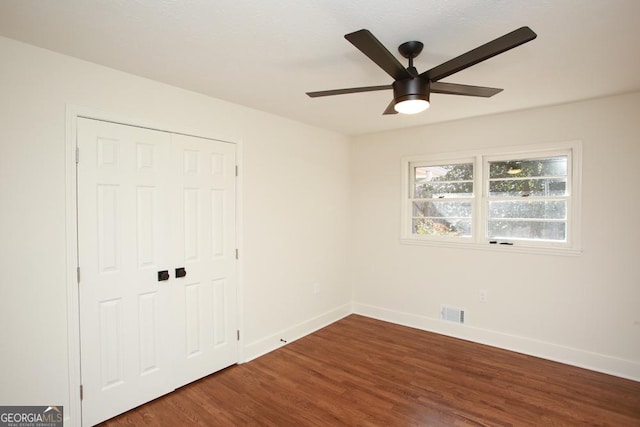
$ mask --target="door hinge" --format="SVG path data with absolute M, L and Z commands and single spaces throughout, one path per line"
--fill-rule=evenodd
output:
M 239 258 L 239 249 L 236 249 L 235 252 L 235 259 L 238 260 Z
M 80 284 L 80 279 L 81 275 L 80 268 L 78 265 L 77 270 L 77 283 Z
M 238 177 L 239 173 L 239 168 L 236 164 L 235 169 L 235 176 Z
M 77 165 L 79 162 L 79 147 L 76 147 L 75 152 L 75 161 Z
M 83 385 L 80 385 L 80 399 L 83 400 Z
M 237 339 L 239 342 L 240 338 L 240 330 L 237 330 Z

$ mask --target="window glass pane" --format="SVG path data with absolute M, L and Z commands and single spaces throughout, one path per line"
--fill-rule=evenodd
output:
M 562 177 L 567 175 L 568 156 L 559 156 L 554 157 L 535 159 L 528 159 L 504 161 L 493 161 L 489 162 L 489 179 L 503 178 L 524 177 Z
M 419 219 L 413 219 L 413 233 L 419 235 L 429 235 L 450 236 L 467 237 L 471 236 L 471 219 L 454 219 L 456 220 L 445 219 L 417 218 Z
M 436 201 L 429 202 L 413 202 L 413 217 L 448 218 L 471 218 L 471 202 Z
M 488 237 L 491 239 L 522 239 L 560 241 L 566 241 L 566 222 L 562 221 L 547 221 L 525 220 L 490 220 L 488 223 Z
M 494 197 L 517 197 L 536 196 L 540 197 L 547 196 L 566 196 L 567 183 L 566 178 L 543 178 L 541 179 L 520 179 L 494 180 L 489 182 L 489 196 Z
M 463 182 L 427 182 L 415 185 L 414 198 L 437 198 L 450 196 L 451 197 L 473 197 L 473 182 Z
M 463 163 L 461 164 L 431 166 L 425 166 L 415 167 L 415 174 L 416 182 L 427 181 L 433 182 L 442 181 L 450 181 L 473 180 L 473 163 Z
M 413 168 L 415 186 L 414 191 L 414 198 L 421 198 L 458 197 L 473 197 L 473 163 L 458 164 L 430 166 L 421 166 Z
M 413 202 L 413 217 L 448 218 L 470 218 L 472 213 L 472 202 L 439 201 L 431 201 L 427 202 Z
M 505 218 L 532 219 L 566 219 L 566 201 L 562 200 L 528 201 L 522 201 L 489 201 L 489 215 L 490 219 Z

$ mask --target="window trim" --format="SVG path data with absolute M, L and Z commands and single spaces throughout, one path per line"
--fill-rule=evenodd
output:
M 582 141 L 570 141 L 529 145 L 497 147 L 460 152 L 429 154 L 403 157 L 401 161 L 401 218 L 400 243 L 405 244 L 484 250 L 517 253 L 534 253 L 564 255 L 578 255 L 582 254 L 581 243 L 581 233 Z M 567 242 L 513 240 L 512 245 L 490 244 L 487 235 L 488 201 L 488 161 L 509 160 L 521 158 L 549 157 L 557 155 L 569 155 L 567 175 L 568 188 L 567 201 Z M 438 236 L 418 236 L 412 233 L 412 217 L 411 202 L 413 198 L 412 187 L 413 179 L 412 175 L 412 166 L 464 163 L 472 162 L 474 166 L 474 191 L 472 213 L 472 237 Z

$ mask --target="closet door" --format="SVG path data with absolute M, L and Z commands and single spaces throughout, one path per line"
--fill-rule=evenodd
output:
M 235 145 L 88 119 L 78 119 L 78 250 L 81 276 L 79 286 L 83 425 L 92 425 L 147 402 L 180 386 L 237 362 L 238 350 L 236 335 L 235 218 Z
M 168 215 L 170 182 L 167 172 L 171 166 L 171 136 L 167 133 L 80 118 L 77 129 L 79 153 L 78 173 L 78 247 L 80 274 L 79 292 L 81 347 L 81 370 L 83 389 L 83 425 L 92 425 L 174 390 L 169 377 L 174 319 L 169 280 L 159 281 L 158 271 L 169 270 L 172 265 L 167 240 L 170 219 Z
M 236 201 L 235 188 L 235 146 L 228 143 L 174 134 L 172 138 L 173 146 L 173 158 L 177 160 L 178 169 L 175 174 L 173 194 L 177 194 L 173 202 L 177 228 L 174 233 L 177 239 L 173 247 L 175 251 L 172 258 L 179 261 L 179 267 L 184 267 L 186 275 L 175 280 L 172 289 L 177 310 L 177 326 L 180 331 L 175 364 L 176 386 L 186 384 L 237 362 L 238 355 L 235 250 L 235 205 Z

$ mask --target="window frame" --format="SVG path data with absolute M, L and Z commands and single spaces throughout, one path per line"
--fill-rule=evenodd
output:
M 581 140 L 531 145 L 487 148 L 471 151 L 402 157 L 401 225 L 400 242 L 404 244 L 464 248 L 495 251 L 571 255 L 581 255 L 581 195 L 582 145 Z M 567 170 L 567 194 L 561 197 L 567 200 L 566 229 L 566 241 L 561 242 L 548 240 L 505 239 L 492 243 L 488 236 L 489 176 L 489 161 L 519 160 L 546 157 L 561 156 L 568 155 Z M 419 235 L 413 233 L 413 207 L 415 178 L 413 168 L 421 166 L 433 166 L 473 162 L 473 187 L 472 206 L 471 237 Z

